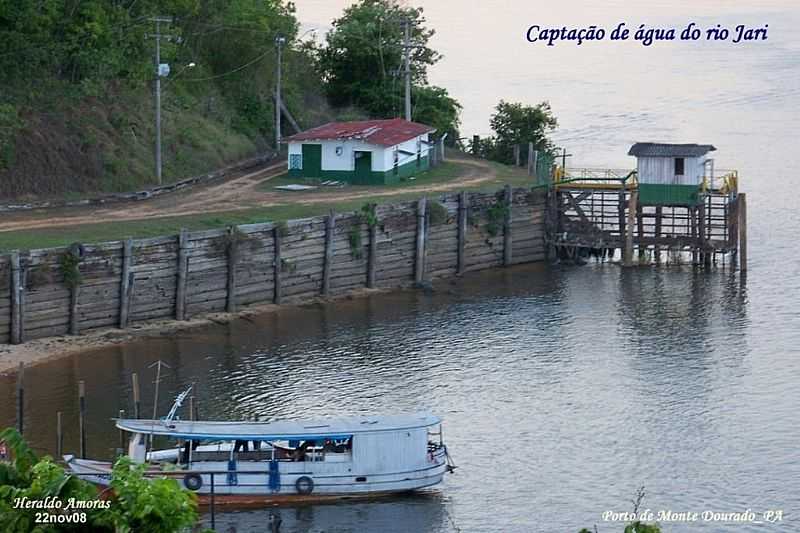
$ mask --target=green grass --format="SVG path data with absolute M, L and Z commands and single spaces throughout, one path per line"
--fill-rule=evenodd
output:
M 181 228 L 192 230 L 215 229 L 233 225 L 296 219 L 327 214 L 332 209 L 341 213 L 359 210 L 366 203 L 385 203 L 415 200 L 423 195 L 418 191 L 403 191 L 409 186 L 442 184 L 463 175 L 467 170 L 467 165 L 455 162 L 446 162 L 440 166 L 419 175 L 418 179 L 381 187 L 348 187 L 344 189 L 352 192 L 374 191 L 377 196 L 368 196 L 355 199 L 314 204 L 300 203 L 296 200 L 311 198 L 315 193 L 343 190 L 336 188 L 324 188 L 299 192 L 285 192 L 286 204 L 267 207 L 258 207 L 242 210 L 183 216 L 101 223 L 8 232 L 0 232 L 0 251 L 46 248 L 67 245 L 74 242 L 91 243 L 119 240 L 127 237 L 142 238 L 178 234 Z M 516 187 L 531 186 L 531 179 L 526 175 L 525 170 L 491 162 L 497 178 L 463 190 L 487 192 L 498 190 L 508 183 Z M 283 175 L 265 182 L 261 187 L 266 191 L 274 191 L 274 185 L 306 182 Z M 393 194 L 381 196 L 376 194 L 392 190 Z M 436 191 L 429 196 L 439 196 Z

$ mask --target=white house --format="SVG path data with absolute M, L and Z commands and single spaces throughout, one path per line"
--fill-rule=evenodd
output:
M 434 127 L 399 119 L 344 122 L 331 122 L 286 138 L 282 141 L 288 144 L 288 168 L 290 176 L 339 180 L 357 184 L 389 184 L 429 168 L 429 152 L 432 147 L 428 136 L 435 131 Z
M 649 143 L 638 142 L 631 147 L 628 154 L 637 158 L 637 174 L 639 186 L 639 203 L 646 205 L 693 205 L 699 202 L 699 191 L 705 177 L 713 173 L 713 159 L 705 157 L 709 152 L 717 150 L 713 145 Z

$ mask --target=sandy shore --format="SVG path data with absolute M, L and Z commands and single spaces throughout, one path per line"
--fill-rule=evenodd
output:
M 233 321 L 317 303 L 357 298 L 399 289 L 359 289 L 343 295 L 331 298 L 318 298 L 297 304 L 284 304 L 280 305 L 268 304 L 251 306 L 236 313 L 214 313 L 184 321 L 178 321 L 167 319 L 137 323 L 124 330 L 113 328 L 105 328 L 90 331 L 77 336 L 66 336 L 50 337 L 32 340 L 19 345 L 0 345 L 0 374 L 15 373 L 21 362 L 27 366 L 41 364 L 57 358 L 69 356 L 89 350 L 117 345 L 152 336 L 160 336 L 174 332 L 196 329 L 205 326 L 224 324 Z

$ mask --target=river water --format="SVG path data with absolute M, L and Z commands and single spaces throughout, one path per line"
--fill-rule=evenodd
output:
M 794 2 L 671 1 L 628 3 L 462 2 L 441 0 L 421 2 L 438 33 L 433 44 L 447 56 L 429 75 L 464 103 L 464 134 L 488 134 L 488 116 L 499 97 L 533 103 L 548 99 L 560 121 L 557 141 L 568 148 L 576 164 L 632 167 L 626 151 L 633 141 L 713 142 L 718 168 L 737 168 L 749 200 L 750 269 L 746 277 L 722 268 L 703 273 L 686 266 L 622 270 L 611 263 L 578 267 L 522 266 L 438 282 L 433 294 L 405 291 L 312 306 L 87 353 L 32 368 L 27 372 L 26 436 L 42 451 L 54 451 L 56 410 L 64 410 L 67 450 L 77 449 L 77 380 L 85 380 L 89 405 L 88 446 L 90 456 L 107 457 L 119 440 L 108 419 L 122 409 L 131 410 L 130 374 L 140 373 L 146 412 L 152 409 L 152 364 L 159 358 L 168 363 L 159 410 L 164 415 L 175 392 L 196 382 L 202 418 L 270 419 L 332 414 L 431 410 L 445 418 L 445 438 L 459 468 L 440 488 L 418 495 L 377 502 L 280 509 L 284 532 L 428 531 L 571 532 L 597 524 L 600 532 L 622 531 L 622 524 L 603 522 L 603 511 L 629 511 L 637 487 L 646 486 L 645 508 L 680 512 L 784 510 L 783 524 L 666 523 L 664 531 L 795 531 L 800 529 L 800 464 L 798 460 L 800 383 L 800 267 L 792 249 L 800 229 L 796 196 L 800 186 L 796 126 L 800 121 L 800 46 L 793 39 L 800 15 Z M 635 42 L 540 45 L 526 43 L 523 35 L 530 24 L 610 26 L 623 20 L 634 26 L 769 24 L 769 41 L 757 43 L 656 43 L 646 48 Z M 346 1 L 299 0 L 298 14 L 308 27 L 325 27 Z M 220 515 L 217 529 L 257 530 L 263 527 L 267 510 Z M 14 378 L 0 377 L 0 424 L 14 423 Z

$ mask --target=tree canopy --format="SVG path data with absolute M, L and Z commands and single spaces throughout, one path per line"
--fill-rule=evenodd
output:
M 548 136 L 557 127 L 557 121 L 548 102 L 543 102 L 533 106 L 520 103 L 512 103 L 501 100 L 496 107 L 489 124 L 496 135 L 482 140 L 478 146 L 474 146 L 472 150 L 483 157 L 505 163 L 513 163 L 514 145 L 526 146 L 532 141 L 535 150 L 551 154 L 556 147 Z M 523 163 L 527 159 L 527 152 L 523 149 L 522 154 Z

